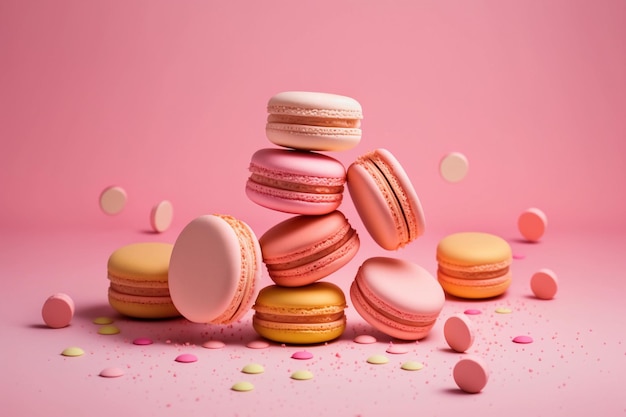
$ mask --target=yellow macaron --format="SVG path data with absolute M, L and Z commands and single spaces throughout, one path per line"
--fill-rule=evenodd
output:
M 342 290 L 337 286 L 328 282 L 317 282 L 312 284 L 300 287 L 285 287 L 274 285 L 263 288 L 258 294 L 254 307 L 253 326 L 257 333 L 266 338 L 277 342 L 299 344 L 310 344 L 326 342 L 338 338 L 346 328 L 346 320 L 344 312 L 346 305 L 346 299 Z

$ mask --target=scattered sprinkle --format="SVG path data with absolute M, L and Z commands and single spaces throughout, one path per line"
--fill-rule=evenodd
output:
M 253 363 L 246 365 L 242 368 L 241 372 L 248 374 L 259 374 L 264 372 L 265 370 L 263 366 L 259 364 Z
M 367 360 L 368 363 L 373 364 L 386 364 L 390 361 L 389 360 L 386 356 L 382 355 L 372 355 L 374 356 L 370 356 Z
M 301 360 L 306 360 L 311 359 L 313 358 L 313 354 L 310 352 L 303 350 L 304 351 L 300 351 L 294 352 L 291 356 L 291 358 Z
M 107 317 L 98 317 L 92 320 L 93 323 L 99 325 L 108 325 L 113 323 L 115 321 L 111 318 Z
M 508 314 L 512 313 L 512 310 L 510 308 L 506 307 L 499 307 L 495 309 L 495 312 L 499 314 Z
M 477 315 L 482 314 L 481 310 L 471 308 L 473 309 L 466 309 L 464 312 L 464 314 L 469 315 Z
M 175 359 L 176 362 L 185 363 L 192 363 L 197 361 L 198 359 L 195 355 L 187 353 L 183 354 L 179 354 Z
M 99 328 L 98 333 L 102 335 L 114 335 L 120 333 L 120 329 L 118 327 L 111 325 L 107 325 Z
M 151 339 L 143 337 L 141 337 L 133 340 L 133 344 L 136 345 L 150 345 L 154 342 Z
M 533 342 L 533 341 L 532 337 L 525 335 L 521 335 L 513 338 L 512 341 L 515 343 L 524 344 L 528 344 Z
M 414 361 L 406 361 L 408 362 L 404 362 L 401 366 L 401 369 L 409 371 L 416 371 L 420 370 L 424 368 L 424 364 L 420 362 Z
M 362 334 L 364 335 L 358 335 L 352 340 L 356 343 L 363 344 L 372 344 L 377 342 L 376 338 L 370 335 Z
M 241 381 L 236 383 L 231 387 L 231 390 L 241 392 L 247 392 L 253 390 L 254 388 L 253 384 L 249 382 L 245 381 Z
M 309 380 L 313 378 L 313 374 L 310 371 L 306 370 L 299 370 L 292 373 L 291 378 L 295 380 Z
M 60 353 L 64 356 L 71 357 L 76 357 L 81 356 L 85 353 L 83 349 L 79 347 L 69 347 L 65 349 Z
M 269 347 L 270 346 L 269 342 L 268 342 L 264 340 L 254 340 L 247 343 L 246 346 L 247 347 L 251 349 L 264 349 Z
M 99 376 L 107 378 L 115 378 L 120 377 L 124 375 L 124 371 L 120 368 L 114 367 L 109 367 L 111 368 L 106 368 L 102 370 L 99 374 Z
M 520 260 L 525 259 L 526 256 L 522 254 L 513 254 L 512 257 L 513 259 Z
M 203 347 L 209 349 L 221 349 L 225 347 L 225 343 L 221 341 L 217 340 L 210 340 L 202 344 Z

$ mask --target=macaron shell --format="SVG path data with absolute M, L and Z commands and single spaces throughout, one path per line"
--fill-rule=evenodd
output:
M 286 91 L 277 94 L 270 98 L 267 105 L 267 112 L 273 114 L 288 114 L 302 116 L 311 116 L 329 118 L 339 118 L 362 119 L 362 108 L 358 101 L 348 96 L 319 92 L 295 91 Z
M 239 222 L 241 230 L 234 229 L 225 216 L 205 215 L 194 219 L 182 230 L 175 243 L 170 263 L 170 277 L 169 284 L 171 296 L 174 304 L 184 317 L 193 322 L 222 324 L 237 320 L 247 311 L 253 299 L 254 288 L 260 277 L 261 269 L 261 251 L 255 236 L 245 223 Z
M 109 277 L 113 279 L 117 278 L 140 282 L 144 281 L 149 282 L 160 282 L 167 283 L 168 277 L 169 262 L 173 247 L 171 243 L 149 242 L 137 243 L 124 246 L 118 249 L 111 254 L 108 260 L 107 267 Z
M 512 253 L 510 245 L 503 239 L 498 236 L 492 234 L 479 232 L 462 232 L 449 235 L 440 240 L 436 250 L 438 262 L 448 264 L 451 269 L 458 265 L 462 270 L 469 266 L 479 266 L 482 271 L 489 269 L 488 267 L 492 265 L 496 269 L 509 265 L 512 259 Z
M 275 123 L 268 123 L 266 126 L 266 135 L 270 142 L 280 146 L 301 150 L 318 151 L 342 151 L 354 148 L 361 140 L 361 129 L 352 129 L 328 127 Z
M 110 305 L 119 313 L 133 318 L 150 319 L 161 319 L 178 317 L 181 315 L 174 305 L 170 297 L 148 297 L 134 296 L 117 292 L 109 288 L 108 295 L 108 300 Z
M 288 323 L 279 323 L 260 320 L 256 317 L 253 317 L 253 327 L 259 335 L 273 341 L 282 343 L 299 344 L 313 344 L 327 342 L 336 339 L 342 335 L 345 330 L 346 324 L 345 316 L 340 320 L 328 323 L 313 323 L 309 324 L 301 323 L 296 324 Z
M 269 171 L 273 171 L 284 180 L 290 180 L 296 182 L 303 181 L 312 176 L 319 184 L 324 184 L 329 185 L 329 180 L 334 185 L 342 185 L 345 181 L 345 169 L 342 163 L 336 159 L 324 154 L 283 149 L 267 148 L 258 150 L 254 153 L 251 159 L 251 165 L 256 166 Z
M 464 279 L 451 277 L 439 271 L 437 273 L 438 280 L 444 290 L 447 294 L 461 298 L 474 299 L 482 299 L 495 297 L 504 294 L 510 286 L 512 282 L 512 275 L 510 271 L 506 272 L 503 276 L 483 280 L 475 279 Z

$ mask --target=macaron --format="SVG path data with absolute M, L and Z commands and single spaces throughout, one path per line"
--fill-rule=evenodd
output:
M 408 244 L 423 234 L 425 225 L 423 210 L 420 201 L 410 180 L 404 169 L 392 153 L 385 149 L 377 149 L 361 156 L 348 167 L 347 174 L 347 183 L 350 195 L 360 217 L 366 229 L 378 245 L 387 250 L 396 250 Z
M 339 287 L 329 282 L 316 282 L 310 285 L 299 287 L 284 287 L 275 285 L 267 286 L 259 292 L 254 305 L 253 327 L 258 334 L 266 338 L 277 342 L 297 344 L 312 344 L 325 342 L 338 338 L 346 328 L 346 318 L 344 312 L 346 305 L 345 295 Z
M 512 277 L 510 267 L 512 260 L 512 252 L 509 244 L 503 239 L 493 234 L 477 232 L 461 232 L 444 237 L 439 243 L 436 250 L 436 259 L 438 263 L 438 279 L 446 293 L 457 297 L 475 299 L 489 298 L 503 294 L 511 284 Z
M 401 259 L 385 257 L 375 257 L 365 260 L 359 269 L 350 289 L 350 298 L 355 308 L 362 318 L 379 331 L 396 338 L 406 340 L 417 340 L 426 337 L 435 323 L 443 307 L 445 299 L 444 292 L 435 278 L 424 268 L 414 263 Z
M 363 117 L 361 105 L 355 99 L 340 95 L 316 92 L 290 91 L 277 94 L 269 99 L 267 106 L 268 115 L 266 127 L 267 138 L 273 143 L 280 146 L 302 150 L 323 151 L 341 151 L 353 148 L 360 142 L 361 136 L 360 122 Z
M 283 149 L 267 148 L 255 152 L 252 157 L 249 168 L 251 174 L 246 185 L 246 194 L 250 200 L 264 207 L 287 213 L 309 215 L 320 215 L 329 213 L 338 208 L 342 201 L 345 181 L 346 177 L 345 168 L 341 162 L 329 156 L 317 153 Z
M 183 316 L 190 321 L 198 323 L 229 324 L 241 319 L 249 310 L 254 299 L 262 270 L 262 258 L 258 240 L 251 228 L 244 222 L 232 216 L 215 214 L 197 217 L 185 226 L 175 241 L 170 260 L 169 287 L 174 304 Z
M 319 216 L 309 216 L 303 215 L 290 218 L 276 225 L 264 233 L 259 240 L 264 261 L 271 279 L 278 285 L 294 287 L 310 284 L 331 274 L 347 264 L 357 254 L 360 244 L 359 237 L 346 218 L 340 211 L 334 211 L 328 214 Z
M 180 315 L 172 302 L 168 286 L 168 272 L 170 256 L 172 251 L 172 244 L 156 242 L 147 242 L 127 245 L 117 249 L 110 256 L 107 264 L 108 278 L 110 282 L 108 293 L 108 299 L 111 306 L 120 313 L 127 316 L 137 318 L 154 319 L 176 317 Z

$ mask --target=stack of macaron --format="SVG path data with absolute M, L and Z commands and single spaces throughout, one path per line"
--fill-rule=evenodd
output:
M 351 149 L 359 143 L 361 137 L 360 122 L 363 116 L 360 103 L 349 97 L 325 93 L 289 91 L 277 94 L 268 101 L 266 135 L 270 142 L 280 147 L 261 149 L 253 154 L 249 167 L 250 175 L 245 188 L 249 200 L 263 207 L 293 215 L 269 229 L 259 239 L 264 264 L 274 284 L 261 289 L 254 305 L 253 328 L 262 336 L 278 342 L 299 344 L 319 343 L 335 339 L 343 333 L 346 323 L 344 312 L 346 301 L 343 291 L 331 282 L 316 282 L 327 277 L 347 264 L 357 253 L 360 245 L 359 236 L 338 208 L 342 202 L 346 180 L 346 169 L 340 161 L 322 152 L 333 152 Z

